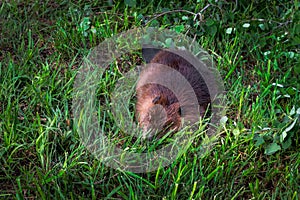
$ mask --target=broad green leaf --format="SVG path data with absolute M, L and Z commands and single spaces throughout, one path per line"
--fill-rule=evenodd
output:
M 228 117 L 227 116 L 223 116 L 220 120 L 220 123 L 223 127 L 225 125 L 228 119 Z
M 125 5 L 126 5 L 130 7 L 135 7 L 136 5 L 136 0 L 125 0 Z
M 296 110 L 295 111 L 295 106 L 293 106 L 289 114 L 291 116 L 293 116 L 294 115 Z
M 233 28 L 227 28 L 226 30 L 226 34 L 231 34 L 233 32 Z
M 286 141 L 282 143 L 283 150 L 284 149 L 286 149 L 290 147 L 292 143 L 292 140 L 290 136 Z
M 287 132 L 285 131 L 284 130 L 280 136 L 280 142 L 282 143 L 286 137 L 287 136 Z
M 173 46 L 173 39 L 171 38 L 167 38 L 165 41 L 166 48 L 167 47 L 169 48 Z
M 188 20 L 189 19 L 188 16 L 182 16 L 182 20 Z
M 259 135 L 255 135 L 254 137 L 254 141 L 256 141 L 255 146 L 257 147 L 265 143 L 265 140 L 263 139 L 264 138 Z
M 293 128 L 294 128 L 295 125 L 298 119 L 296 118 L 295 118 L 292 124 L 285 129 L 284 132 L 288 132 Z
M 215 21 L 212 19 L 207 19 L 206 24 L 207 26 L 211 26 L 214 25 Z
M 234 129 L 233 132 L 234 136 L 237 137 L 241 134 L 240 133 L 239 129 Z
M 264 24 L 260 24 L 258 25 L 261 30 L 265 30 L 265 25 Z
M 184 25 L 178 25 L 176 26 L 175 27 L 175 31 L 178 33 L 182 33 L 180 32 L 184 31 Z
M 276 143 L 272 143 L 268 145 L 265 150 L 265 154 L 270 155 L 274 154 L 275 153 L 280 150 L 281 150 L 281 147 Z
M 89 17 L 84 17 L 84 18 L 80 24 L 81 29 L 84 31 L 88 30 L 90 27 L 90 22 L 91 24 L 90 19 Z
M 250 26 L 250 24 L 248 23 L 246 23 L 244 24 L 243 25 L 244 28 L 249 28 Z

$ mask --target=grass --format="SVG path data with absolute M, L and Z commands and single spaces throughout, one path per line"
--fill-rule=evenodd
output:
M 266 1 L 248 2 L 220 1 L 216 3 L 189 1 L 183 3 L 179 1 L 161 1 L 137 3 L 133 1 L 100 3 L 96 1 L 81 1 L 73 2 L 48 0 L 42 3 L 33 1 L 20 2 L 16 1 L 0 3 L 0 25 L 1 29 L 0 52 L 0 198 L 9 199 L 181 199 L 300 199 L 299 114 L 294 114 L 300 107 L 300 68 L 299 1 Z M 137 174 L 123 170 L 109 168 L 86 149 L 82 143 L 72 114 L 73 83 L 84 56 L 88 54 L 90 49 L 115 34 L 137 27 L 149 25 L 177 30 L 194 37 L 213 57 L 224 82 L 227 95 L 227 122 L 222 126 L 221 136 L 207 154 L 203 155 L 198 137 L 183 154 L 168 166 L 146 173 Z M 101 100 L 100 105 L 108 105 L 107 98 L 117 79 L 121 77 L 123 72 L 140 62 L 139 52 L 133 52 L 133 56 L 123 55 L 99 83 L 97 94 Z M 114 116 L 110 113 L 104 113 L 99 109 L 101 127 L 119 138 L 116 142 L 127 146 L 132 144 L 130 137 L 125 139 L 118 127 Z M 208 5 L 202 12 L 202 20 L 194 21 L 192 14 L 183 10 L 197 13 Z

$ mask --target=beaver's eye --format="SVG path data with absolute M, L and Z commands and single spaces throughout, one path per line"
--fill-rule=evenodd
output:
M 161 97 L 160 95 L 159 95 L 155 97 L 152 101 L 153 104 L 157 104 Z

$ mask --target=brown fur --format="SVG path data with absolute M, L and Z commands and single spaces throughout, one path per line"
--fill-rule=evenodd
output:
M 170 130 L 178 131 L 182 124 L 182 118 L 195 122 L 199 120 L 196 116 L 197 108 L 202 118 L 210 102 L 209 92 L 206 85 L 198 71 L 188 61 L 174 53 L 164 50 L 162 50 L 154 56 L 150 63 L 158 63 L 169 67 L 179 72 L 190 85 L 194 93 L 190 93 L 184 86 L 181 88 L 180 80 L 172 80 L 172 77 L 177 77 L 172 74 L 168 77 L 169 70 L 165 70 L 153 64 L 141 73 L 136 89 L 137 95 L 136 112 L 139 124 L 145 133 L 150 132 L 147 137 L 152 137 L 155 130 L 160 132 L 160 136 Z M 158 81 L 162 81 L 166 80 L 178 90 L 174 93 L 166 87 L 155 83 Z M 195 112 L 182 113 L 182 108 L 191 110 L 195 110 Z M 196 97 L 196 101 L 189 98 L 194 94 Z M 192 107 L 196 109 L 188 109 Z

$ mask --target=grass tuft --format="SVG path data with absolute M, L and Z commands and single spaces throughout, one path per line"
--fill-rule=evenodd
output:
M 48 0 L 43 2 L 39 1 L 8 1 L 0 3 L 0 160 L 0 198 L 11 199 L 206 199 L 300 199 L 300 155 L 299 150 L 300 78 L 300 14 L 298 1 L 255 1 L 251 2 L 237 1 L 148 1 L 141 2 L 130 0 L 117 2 L 113 1 L 101 2 L 93 0 L 88 1 L 82 0 L 74 2 Z M 203 146 L 198 144 L 203 140 L 200 130 L 193 133 L 195 137 L 186 149 L 179 152 L 176 160 L 169 165 L 147 173 L 136 173 L 110 168 L 98 159 L 84 146 L 73 119 L 72 106 L 74 81 L 84 58 L 90 53 L 91 49 L 105 40 L 123 31 L 146 26 L 153 26 L 167 28 L 194 37 L 213 57 L 217 68 L 223 78 L 227 94 L 227 111 L 221 134 L 207 153 L 203 155 Z M 107 132 L 114 142 L 123 148 L 130 147 L 145 152 L 157 149 L 160 145 L 174 142 L 169 138 L 164 138 L 153 144 L 149 144 L 148 149 L 143 148 L 142 142 L 121 132 L 117 119 L 112 112 L 104 112 L 100 106 L 110 106 L 111 93 L 117 82 L 127 71 L 142 63 L 141 52 L 132 52 L 123 55 L 110 65 L 98 84 L 97 96 L 100 100 L 97 113 L 101 128 Z M 134 105 L 130 117 L 134 118 Z

